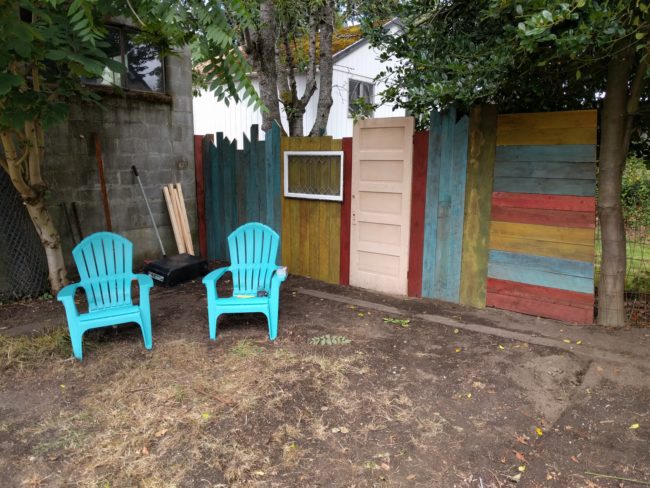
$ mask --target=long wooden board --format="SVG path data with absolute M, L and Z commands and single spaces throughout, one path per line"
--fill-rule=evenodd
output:
M 429 131 L 419 131 L 414 134 L 412 191 L 411 202 L 411 233 L 409 247 L 408 294 L 413 297 L 420 297 L 422 293 L 423 253 L 424 229 L 424 223 L 426 204 L 426 188 L 428 145 Z
M 494 190 L 498 192 L 517 192 L 539 194 L 589 196 L 595 195 L 595 180 L 573 179 L 535 178 L 505 177 L 501 177 L 496 177 L 494 183 Z
M 468 157 L 465 202 L 460 288 L 459 299 L 460 303 L 482 308 L 486 303 L 486 281 L 488 266 L 489 238 L 492 186 L 496 145 L 496 124 L 497 112 L 495 106 L 480 106 L 472 109 L 470 116 Z
M 559 162 L 595 162 L 597 155 L 596 150 L 596 146 L 592 144 L 569 144 L 565 145 L 532 145 L 510 146 L 497 146 L 496 151 L 496 160 L 513 162 L 534 161 Z
M 499 206 L 538 209 L 584 212 L 595 213 L 595 197 L 586 197 L 562 195 L 546 195 L 519 193 L 494 192 L 492 195 L 492 206 L 495 207 Z
M 597 144 L 597 135 L 593 128 L 569 127 L 562 128 L 541 128 L 529 131 L 518 129 L 497 131 L 497 145 L 534 145 Z
M 594 231 L 590 229 L 570 228 L 531 224 L 527 224 L 493 221 L 491 225 L 491 236 L 495 237 L 499 236 L 521 238 L 547 242 L 552 243 L 564 243 L 594 247 Z
M 575 111 L 548 112 L 509 114 L 502 114 L 498 116 L 498 126 L 500 131 L 516 130 L 525 131 L 533 129 L 550 128 L 588 128 L 595 129 L 597 126 L 597 110 L 577 110 Z
M 506 222 L 536 224 L 540 225 L 579 228 L 595 228 L 595 216 L 593 212 L 579 212 L 556 210 L 522 208 L 499 206 L 495 206 L 492 210 L 492 219 L 496 221 Z

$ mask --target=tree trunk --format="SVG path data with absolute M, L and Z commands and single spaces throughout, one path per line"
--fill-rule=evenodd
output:
M 625 325 L 625 309 L 624 294 L 626 259 L 625 233 L 621 201 L 622 174 L 627 150 L 625 146 L 625 136 L 627 120 L 627 109 L 628 85 L 633 63 L 633 52 L 631 48 L 615 49 L 608 67 L 606 94 L 601 115 L 601 137 L 599 169 L 599 182 L 598 211 L 601 229 L 602 254 L 598 292 L 598 324 L 606 326 L 620 327 Z
M 256 39 L 257 45 L 255 50 L 256 62 L 259 71 L 260 91 L 260 96 L 265 105 L 267 110 L 262 112 L 262 130 L 270 130 L 274 121 L 281 125 L 277 83 L 276 60 L 275 53 L 276 39 L 275 12 L 272 0 L 264 0 L 260 6 L 260 13 L 261 27 Z
M 334 26 L 334 0 L 326 0 L 324 7 L 320 28 L 320 60 L 319 64 L 320 76 L 320 84 L 316 118 L 313 126 L 310 132 L 310 136 L 321 136 L 325 134 L 329 117 L 330 109 L 333 102 L 331 93 L 332 89 L 333 66 L 332 51 L 332 38 Z
M 67 284 L 67 273 L 65 268 L 60 238 L 45 204 L 42 196 L 36 201 L 26 202 L 25 205 L 45 251 L 48 267 L 49 282 L 53 293 L 58 292 L 61 288 Z
M 304 134 L 303 128 L 304 112 L 304 108 L 301 113 L 293 115 L 289 120 L 289 132 L 291 137 L 302 137 Z

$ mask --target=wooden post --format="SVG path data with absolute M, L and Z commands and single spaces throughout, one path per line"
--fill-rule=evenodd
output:
M 163 190 L 164 196 L 169 214 L 174 236 L 177 246 L 178 252 L 182 254 L 186 252 L 180 230 L 180 226 L 175 214 L 174 209 L 174 204 L 168 187 L 164 185 Z
M 207 258 L 206 223 L 205 187 L 204 166 L 203 136 L 195 135 L 194 140 L 195 171 L 196 191 L 197 221 L 199 244 L 199 250 L 200 254 L 203 258 Z
M 340 268 L 339 283 L 342 285 L 349 285 L 350 263 L 350 234 L 351 212 L 351 194 L 352 172 L 352 151 L 353 139 L 349 137 L 342 139 L 342 146 L 344 153 L 344 165 L 343 170 L 344 174 L 343 193 L 343 201 L 341 207 L 340 253 Z
M 92 133 L 95 150 L 95 154 L 98 168 L 100 188 L 102 196 L 102 201 L 107 231 L 112 232 L 112 226 L 110 208 L 107 191 L 104 173 L 104 166 L 102 156 L 101 142 L 97 133 Z

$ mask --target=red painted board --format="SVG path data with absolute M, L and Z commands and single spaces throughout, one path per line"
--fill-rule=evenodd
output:
M 206 222 L 205 213 L 205 187 L 203 165 L 203 136 L 195 135 L 194 140 L 195 177 L 196 185 L 197 225 L 198 223 L 199 247 L 199 251 L 202 257 L 207 258 Z
M 532 285 L 505 280 L 501 280 L 493 278 L 488 278 L 487 283 L 487 287 L 488 291 L 498 294 L 531 299 L 538 299 L 548 303 L 554 303 L 568 305 L 572 305 L 578 307 L 586 307 L 593 308 L 594 304 L 594 295 L 589 293 L 585 293 L 565 290 L 537 285 Z
M 352 147 L 353 139 L 348 137 L 342 139 L 342 148 L 344 153 L 343 184 L 343 201 L 341 207 L 340 253 L 340 274 L 339 281 L 341 285 L 349 285 L 350 265 L 350 238 L 351 216 L 351 206 L 352 158 Z
M 409 297 L 420 297 L 422 292 L 422 280 L 425 212 L 426 202 L 426 187 L 429 131 L 419 131 L 414 134 L 412 181 L 412 194 L 411 211 L 409 257 L 408 282 L 407 291 Z
M 522 208 L 498 206 L 492 208 L 491 220 L 496 221 L 545 225 L 561 227 L 578 228 L 595 228 L 595 214 L 593 211 L 585 212 L 554 210 L 534 208 Z
M 509 295 L 501 295 L 488 291 L 486 303 L 487 306 L 537 316 L 559 320 L 559 321 L 580 324 L 593 324 L 593 308 L 584 308 L 558 304 L 551 304 L 540 300 L 520 298 Z
M 583 212 L 595 212 L 595 197 L 535 194 L 523 193 L 494 192 L 492 196 L 492 207 L 506 207 L 529 208 Z

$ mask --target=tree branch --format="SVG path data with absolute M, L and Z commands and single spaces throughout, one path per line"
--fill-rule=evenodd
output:
M 24 200 L 32 199 L 36 196 L 35 193 L 25 180 L 21 171 L 21 167 L 29 152 L 27 149 L 19 159 L 16 149 L 13 135 L 10 131 L 5 130 L 0 133 L 0 139 L 2 142 L 5 154 L 7 165 L 7 171 L 14 186 Z
M 627 99 L 627 103 L 626 107 L 627 117 L 623 143 L 623 147 L 626 154 L 629 150 L 629 147 L 634 126 L 634 119 L 637 114 L 639 109 L 641 96 L 645 82 L 645 75 L 649 67 L 650 49 L 650 42 L 646 47 L 637 66 Z

